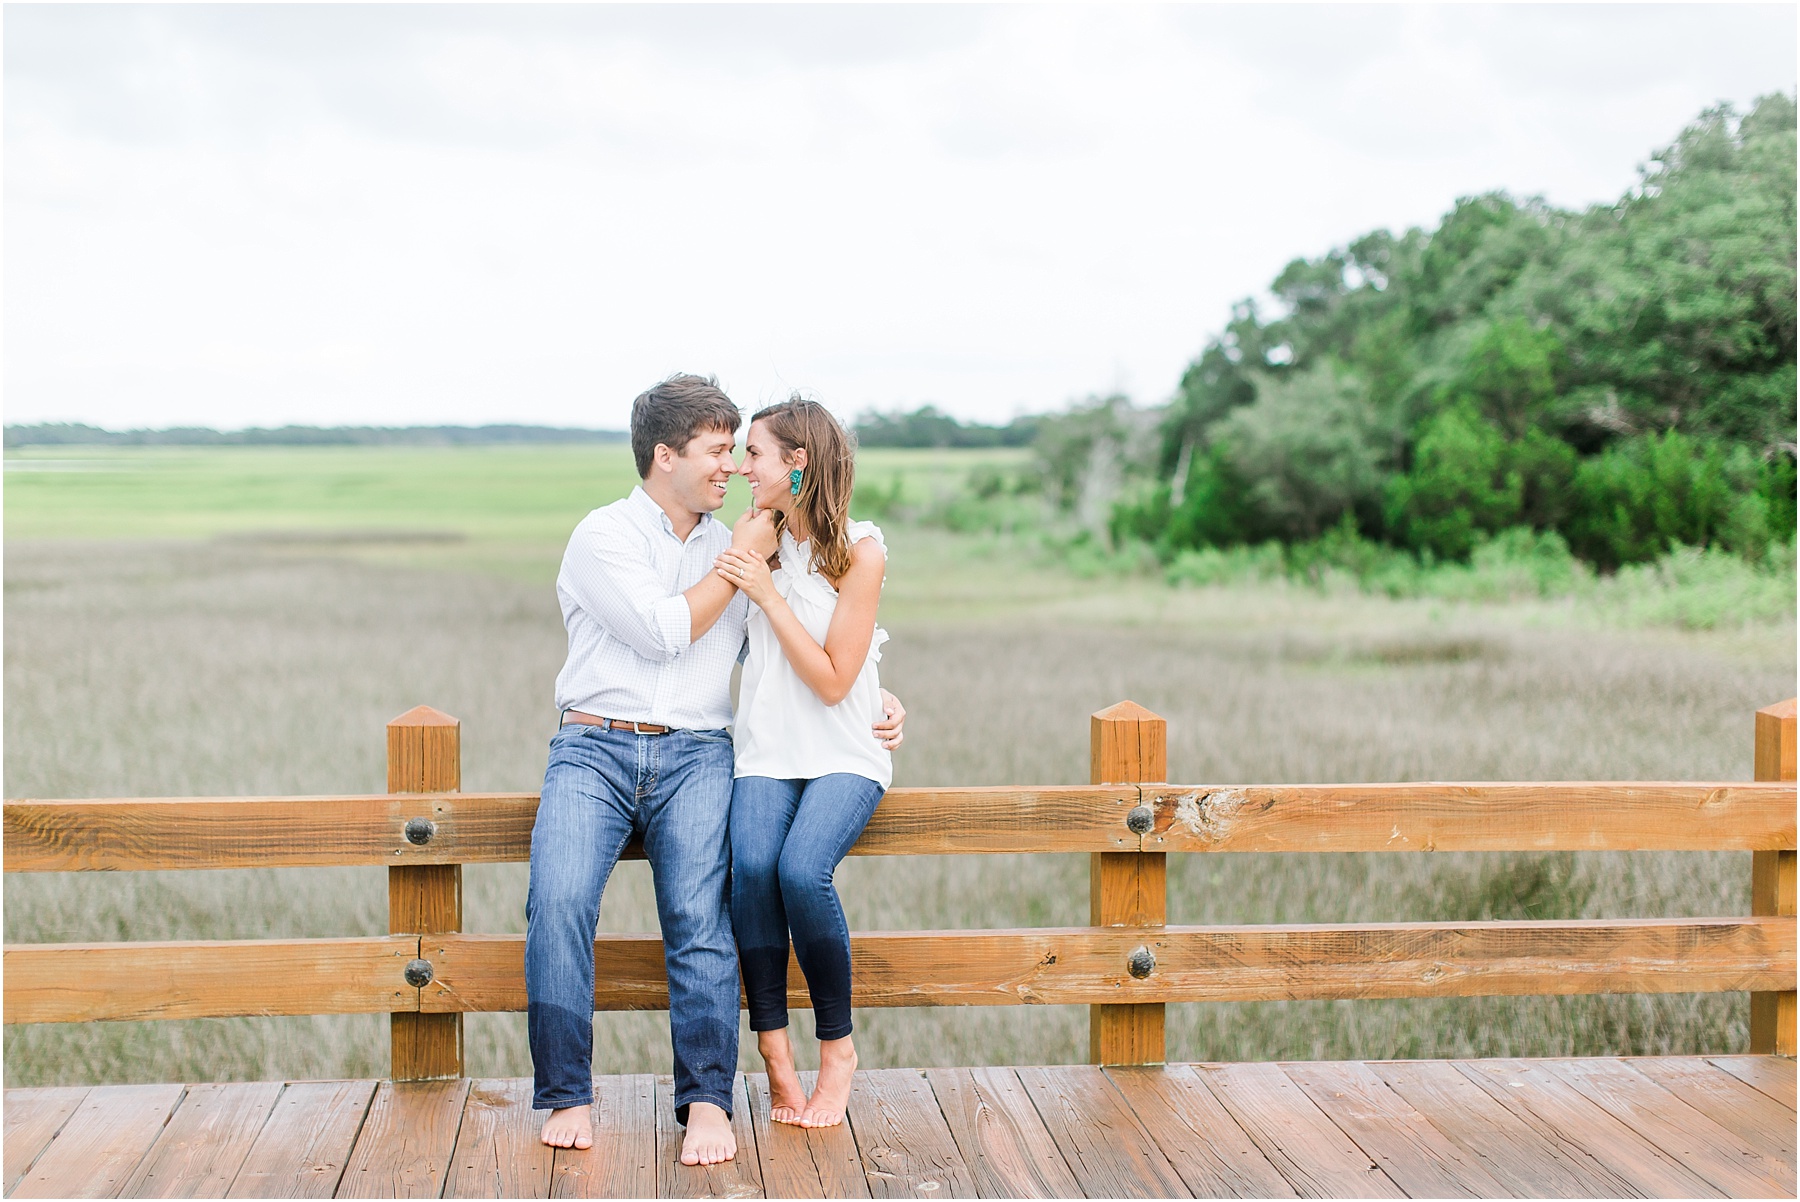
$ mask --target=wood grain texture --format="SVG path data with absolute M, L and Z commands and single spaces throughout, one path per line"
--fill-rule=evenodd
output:
M 1736 1133 L 1763 1152 L 1786 1163 L 1791 1171 L 1796 1161 L 1795 1112 L 1699 1057 L 1640 1057 L 1624 1062 L 1714 1121 Z
M 1795 789 L 1791 783 L 1551 782 L 1237 786 L 1155 784 L 1142 787 L 1156 814 L 1154 830 L 1141 838 L 1126 827 L 1124 818 L 1140 798 L 1135 785 L 891 789 L 850 855 L 1058 852 L 1518 850 L 1793 850 Z M 409 865 L 527 861 L 538 797 L 525 792 L 354 796 L 8 800 L 4 806 L 4 871 L 137 870 L 378 864 Z M 437 827 L 429 843 L 415 846 L 403 834 L 408 820 L 423 817 Z M 633 844 L 624 857 L 642 857 Z
M 771 1121 L 771 1101 L 766 1073 L 744 1074 L 750 1104 L 753 1132 L 764 1189 L 769 1197 L 826 1198 L 869 1198 L 868 1181 L 863 1174 L 853 1135 L 847 1123 L 813 1130 Z M 816 1072 L 800 1073 L 801 1087 L 809 1096 L 816 1083 Z
M 550 1194 L 554 1151 L 538 1138 L 546 1114 L 531 1110 L 532 1082 L 528 1079 L 480 1079 L 472 1082 L 462 1112 L 443 1196 L 458 1198 L 544 1198 Z
M 1680 850 L 1787 850 L 1795 846 L 1795 796 L 1792 784 L 1619 782 L 1431 783 L 1248 786 L 1160 785 L 1144 787 L 1155 811 L 1155 827 L 1143 840 L 1144 851 L 1241 852 L 1306 851 Z
M 1755 716 L 1755 777 L 1760 781 L 1795 781 L 1796 707 L 1793 699 L 1758 711 Z M 1790 990 L 1751 993 L 1750 1050 L 1754 1053 L 1792 1056 L 1796 1055 L 1796 993 Z M 1752 914 L 1793 916 L 1796 912 L 1796 853 L 1792 850 L 1758 851 L 1754 853 L 1752 876 Z
M 590 1150 L 558 1149 L 555 1155 L 551 1198 L 637 1198 L 654 1196 L 657 1182 L 656 1147 L 655 1080 L 651 1074 L 595 1077 L 593 1119 L 594 1146 Z M 549 1112 L 536 1112 L 540 1125 Z
M 976 1198 L 973 1178 L 931 1088 L 921 1071 L 912 1069 L 868 1069 L 855 1074 L 847 1115 L 872 1197 Z
M 389 794 L 454 793 L 461 787 L 460 722 L 438 711 L 420 706 L 387 724 Z M 461 931 L 463 923 L 463 868 L 461 864 L 395 865 L 389 868 L 389 933 L 424 935 Z M 416 1005 L 411 1013 L 395 1013 L 390 1020 L 390 1076 L 395 1080 L 454 1080 L 464 1076 L 464 1022 L 460 1013 L 418 1013 Z
M 375 1082 L 365 1080 L 290 1082 L 284 1089 L 270 1117 L 250 1149 L 226 1196 L 233 1198 L 331 1198 L 336 1192 L 377 1086 Z
M 1573 1087 L 1576 1091 L 1728 1196 L 1793 1196 L 1797 1179 L 1793 1165 L 1765 1154 L 1735 1132 L 1719 1124 L 1649 1078 L 1614 1059 L 1556 1060 L 1538 1062 Z
M 1478 1161 L 1512 1196 L 1584 1198 L 1637 1196 L 1631 1186 L 1578 1146 L 1545 1127 L 1529 1112 L 1522 1116 L 1504 1106 L 1446 1061 L 1400 1061 L 1371 1063 L 1369 1067 L 1402 1097 L 1427 1116 L 1435 1127 Z
M 10 1196 L 22 1198 L 104 1198 L 118 1195 L 145 1154 L 155 1142 L 185 1093 L 182 1085 L 111 1085 L 92 1087 L 54 1139 L 15 1186 Z
M 1365 1064 L 1359 1062 L 1284 1064 L 1282 1069 L 1332 1121 L 1378 1164 L 1386 1175 L 1412 1197 L 1496 1197 L 1509 1192 L 1503 1184 L 1485 1170 L 1479 1158 L 1462 1150 Z
M 1755 757 L 1753 762 L 1754 778 L 1759 781 L 1794 781 L 1796 777 L 1796 725 L 1797 703 L 1795 698 L 1757 710 L 1754 720 Z
M 4 1116 L 4 1185 L 0 1193 L 10 1192 L 77 1109 L 90 1090 L 87 1086 L 10 1089 L 5 1091 L 3 1112 Z
M 1630 1191 L 1645 1197 L 1723 1197 L 1723 1193 L 1579 1093 L 1540 1062 L 1525 1060 L 1454 1061 L 1458 1070 L 1519 1116 L 1531 1115 L 1539 1132 L 1554 1132 L 1559 1139 L 1578 1146 L 1630 1186 Z
M 734 1160 L 708 1166 L 689 1166 L 681 1163 L 680 1156 L 685 1129 L 675 1121 L 673 1079 L 668 1076 L 655 1077 L 655 1105 L 656 1197 L 661 1198 L 748 1198 L 764 1196 L 746 1085 L 740 1073 L 734 1079 L 732 1129 L 738 1146 Z
M 1021 1067 L 1017 1074 L 1070 1170 L 1087 1196 L 1121 1198 L 1186 1197 L 1186 1188 L 1165 1155 L 1099 1067 L 1091 1066 Z
M 1796 1063 L 1793 1059 L 1760 1055 L 1707 1057 L 1709 1062 L 1775 1099 L 1791 1110 L 1796 1109 Z
M 1294 1190 L 1188 1066 L 1179 1064 L 1153 1067 L 1115 1067 L 1104 1071 L 1181 1178 L 1188 1191 L 1196 1198 L 1295 1197 Z
M 980 1196 L 986 1198 L 1062 1198 L 1083 1196 L 1082 1191 L 1014 1069 L 995 1067 L 970 1069 L 928 1069 L 925 1074 Z
M 1090 925 L 1159 928 L 1165 924 L 1167 899 L 1166 856 L 1157 851 L 1145 854 L 1140 834 L 1137 847 L 1127 852 L 1100 852 L 1090 855 Z M 1159 781 L 1167 775 L 1165 719 L 1127 700 L 1090 716 L 1091 783 L 1098 785 Z M 1089 1062 L 1095 1064 L 1160 1064 L 1166 1059 L 1165 1014 L 1162 1004 L 1145 1000 L 1126 1004 L 1103 1004 L 1090 1006 Z
M 1783 919 L 1703 919 L 1453 923 L 1323 924 L 1242 927 L 1050 928 L 998 931 L 869 932 L 853 935 L 853 999 L 857 1006 L 1056 1004 L 1287 999 L 1727 991 L 1791 983 L 1796 970 L 1795 926 Z M 437 975 L 419 994 L 422 1010 L 524 1010 L 523 936 L 465 934 L 425 939 L 423 948 Z M 660 1009 L 668 1005 L 661 941 L 653 935 L 606 935 L 596 942 L 596 1009 Z M 1127 957 L 1141 944 L 1155 952 L 1156 970 L 1144 981 L 1129 976 Z M 790 979 L 790 1006 L 809 1005 L 798 971 Z
M 1405 1197 L 1404 1193 L 1276 1064 L 1199 1064 L 1192 1067 L 1238 1125 L 1300 1197 Z
M 439 793 L 294 797 L 139 798 L 59 800 L 19 799 L 4 803 L 5 872 L 140 870 L 385 864 L 391 866 L 526 861 L 539 797 L 531 793 Z M 1125 826 L 1125 815 L 1139 799 L 1136 787 L 1005 786 L 957 789 L 905 788 L 890 790 L 850 854 L 875 855 L 1042 851 L 1139 850 L 1140 839 Z M 428 843 L 415 845 L 405 837 L 406 824 L 420 817 L 436 827 Z M 621 858 L 643 858 L 641 844 L 634 839 Z
M 472 1082 L 463 1081 L 379 1083 L 335 1196 L 340 1197 L 375 1198 L 441 1197 L 448 1173 L 462 1110 Z
M 162 1132 L 121 1190 L 122 1196 L 152 1198 L 223 1197 L 234 1182 L 249 1151 L 273 1111 L 283 1086 L 280 1082 L 191 1085 Z
M 416 1009 L 419 991 L 406 983 L 403 969 L 417 952 L 416 938 L 368 937 L 336 939 L 11 945 L 4 949 L 5 1019 L 6 1023 L 143 1020 L 258 1015 L 389 1012 Z

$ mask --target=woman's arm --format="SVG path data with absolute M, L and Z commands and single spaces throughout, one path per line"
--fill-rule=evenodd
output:
M 802 681 L 828 706 L 840 703 L 848 694 L 865 663 L 872 640 L 885 566 L 885 554 L 876 539 L 862 539 L 851 547 L 851 567 L 838 585 L 838 600 L 823 647 L 815 642 L 774 586 L 766 563 L 739 551 L 727 551 L 718 560 L 720 575 L 737 584 L 764 611 L 782 649 Z

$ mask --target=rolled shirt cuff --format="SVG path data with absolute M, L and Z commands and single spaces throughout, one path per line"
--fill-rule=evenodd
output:
M 658 601 L 652 606 L 652 618 L 660 634 L 667 655 L 672 658 L 692 644 L 692 617 L 690 608 L 684 595 L 678 594 Z

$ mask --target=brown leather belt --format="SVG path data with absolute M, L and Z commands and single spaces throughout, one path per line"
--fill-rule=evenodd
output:
M 642 735 L 661 735 L 669 733 L 675 728 L 665 725 L 608 718 L 590 715 L 579 711 L 569 710 L 563 714 L 563 724 L 574 723 L 601 727 L 607 729 L 629 731 Z

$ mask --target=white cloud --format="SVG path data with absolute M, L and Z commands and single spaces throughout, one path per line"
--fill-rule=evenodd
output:
M 1456 196 L 1498 187 L 1581 206 L 1629 188 L 1638 162 L 1708 103 L 1794 87 L 1793 10 L 1783 7 L 1422 8 L 1055 7 L 13 8 L 7 11 L 7 421 L 70 419 L 113 425 L 531 421 L 620 426 L 634 392 L 672 369 L 716 371 L 746 405 L 803 385 L 844 411 L 928 401 L 989 420 L 1126 382 L 1145 400 L 1161 399 L 1237 297 L 1259 291 L 1290 257 L 1321 252 L 1370 228 L 1433 222 Z

